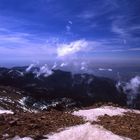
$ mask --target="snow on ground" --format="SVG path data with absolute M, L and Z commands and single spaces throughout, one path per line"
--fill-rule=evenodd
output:
M 116 135 L 100 126 L 96 125 L 91 125 L 89 122 L 85 124 L 72 127 L 70 127 L 67 129 L 58 133 L 56 133 L 52 135 L 47 135 L 48 139 L 49 140 L 131 140 L 131 139 L 123 137 Z
M 60 133 L 56 133 L 49 135 L 47 135 L 48 139 L 49 140 L 131 140 L 130 138 L 122 137 L 112 133 L 112 132 L 105 129 L 102 126 L 96 125 L 91 124 L 90 122 L 94 121 L 98 121 L 98 117 L 106 114 L 110 116 L 121 115 L 122 115 L 126 112 L 140 113 L 140 111 L 135 110 L 125 109 L 117 107 L 109 106 L 103 106 L 99 108 L 97 108 L 86 110 L 81 110 L 73 112 L 73 115 L 80 116 L 84 118 L 86 122 L 87 120 L 88 122 L 84 124 L 71 127 L 65 129 L 65 130 L 58 132 Z
M 140 111 L 136 110 L 125 109 L 117 107 L 107 106 L 103 106 L 99 108 L 97 108 L 86 110 L 81 110 L 73 112 L 73 115 L 80 116 L 84 118 L 87 122 L 84 124 L 79 125 L 71 127 L 66 128 L 63 130 L 57 133 L 50 134 L 45 136 L 47 139 L 48 140 L 132 140 L 129 138 L 123 137 L 115 134 L 110 131 L 107 130 L 102 127 L 103 126 L 95 125 L 91 124 L 90 122 L 94 121 L 98 121 L 98 117 L 106 114 L 110 116 L 121 115 L 122 115 L 126 112 L 140 113 Z M 21 138 L 17 136 L 12 139 L 13 140 L 33 140 L 29 137 Z M 1 109 L 0 111 L 1 113 Z M 3 111 L 4 113 L 4 110 Z
M 73 114 L 74 115 L 83 117 L 86 121 L 97 121 L 99 116 L 104 116 L 106 114 L 110 116 L 121 115 L 122 115 L 126 112 L 140 113 L 140 111 L 135 110 L 125 109 L 117 107 L 109 106 L 103 106 L 99 108 L 90 109 L 88 110 L 84 110 L 74 111 Z
M 32 138 L 28 137 L 21 138 L 18 136 L 14 136 L 16 137 L 12 138 L 12 140 L 34 140 Z
M 5 114 L 3 113 L 8 114 L 14 114 L 12 111 L 8 110 L 0 110 L 0 114 Z

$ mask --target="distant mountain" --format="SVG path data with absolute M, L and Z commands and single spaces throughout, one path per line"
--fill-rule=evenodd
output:
M 35 103 L 36 102 L 42 102 L 47 101 L 47 103 L 53 100 L 57 100 L 68 99 L 80 106 L 87 106 L 97 102 L 112 102 L 121 105 L 126 105 L 126 96 L 123 92 L 119 92 L 116 87 L 116 83 L 115 81 L 108 78 L 101 77 L 97 77 L 93 75 L 89 74 L 73 74 L 69 72 L 58 70 L 52 70 L 52 74 L 48 76 L 47 77 L 42 74 L 38 76 L 36 75 L 36 71 L 40 68 L 35 68 L 30 71 L 26 71 L 27 67 L 15 67 L 10 69 L 4 68 L 0 68 L 0 85 L 13 87 L 21 90 L 24 91 L 22 94 L 27 97 Z

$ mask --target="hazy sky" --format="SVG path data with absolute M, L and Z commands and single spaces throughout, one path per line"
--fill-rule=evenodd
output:
M 57 59 L 65 59 L 63 60 L 74 58 L 101 60 L 124 61 L 122 60 L 131 61 L 129 60 L 136 61 L 140 60 L 140 0 L 0 0 L 0 64 L 9 63 L 23 63 L 37 61 L 41 61 Z

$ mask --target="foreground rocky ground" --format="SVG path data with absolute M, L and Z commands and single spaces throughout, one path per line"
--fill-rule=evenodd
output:
M 112 117 L 108 115 L 106 115 L 99 117 L 99 121 L 98 123 L 96 122 L 97 124 L 101 125 L 108 130 L 109 130 L 118 135 L 119 135 L 123 136 L 128 137 L 134 140 L 140 140 L 140 114 L 133 113 L 127 112 L 129 113 L 125 113 L 125 115 L 121 116 L 112 116 Z
M 60 111 L 54 110 L 35 113 L 24 112 L 19 112 L 12 114 L 0 114 L 0 139 L 3 140 L 10 140 L 14 137 L 17 136 L 21 137 L 17 140 L 23 140 L 20 138 L 25 137 L 29 137 L 36 140 L 47 139 L 52 140 L 64 140 L 68 138 L 68 140 L 103 140 L 101 139 L 108 140 L 128 140 L 132 139 L 135 140 L 139 140 L 140 138 L 140 112 L 138 111 L 132 111 L 130 110 L 117 107 L 107 106 L 101 107 L 97 107 L 100 105 L 99 104 L 92 107 L 86 108 L 72 112 Z M 53 137 L 54 132 L 56 136 L 51 138 L 47 134 L 51 135 L 51 133 Z M 105 130 L 99 127 L 98 126 L 104 126 Z M 77 137 L 72 137 L 77 134 Z M 107 136 L 102 136 L 105 135 L 108 134 Z M 98 133 L 99 136 L 97 136 L 97 133 Z M 100 135 L 101 138 L 99 138 Z M 73 126 L 72 128 L 70 127 Z M 61 136 L 64 135 L 63 137 Z
M 53 111 L 38 113 L 27 113 L 7 114 L 1 114 L 0 117 L 0 139 L 12 138 L 13 137 L 17 135 L 21 137 L 25 137 L 28 136 L 37 140 L 43 138 L 43 135 L 47 134 L 51 132 L 55 132 L 59 130 L 61 128 L 70 127 L 68 126 L 78 125 L 84 123 L 83 119 L 65 112 L 55 111 L 57 110 L 51 110 Z

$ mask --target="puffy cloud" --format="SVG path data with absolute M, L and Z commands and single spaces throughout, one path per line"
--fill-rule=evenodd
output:
M 35 76 L 38 77 L 42 75 L 46 77 L 54 73 L 53 72 L 50 68 L 49 68 L 47 64 L 40 66 L 36 64 L 33 64 L 29 65 L 29 66 L 26 70 L 26 72 L 29 72 L 33 70 L 33 73 L 37 75 Z M 34 67 L 38 67 L 40 69 L 37 69 Z M 33 67 L 36 69 L 32 69 Z
M 129 83 L 126 84 L 125 90 L 131 90 L 131 93 L 134 95 L 139 93 L 140 83 L 140 77 L 139 76 L 135 76 L 137 77 L 132 78 Z
M 127 104 L 131 106 L 135 105 L 134 104 L 134 101 L 137 97 L 139 93 L 140 95 L 140 76 L 136 76 L 133 78 L 128 82 L 123 85 L 120 81 L 119 83 L 118 81 L 117 88 L 122 87 L 125 93 L 126 93 L 127 99 Z
M 59 66 L 62 67 L 67 66 L 67 63 L 63 63 Z
M 26 72 L 28 72 L 36 65 L 34 64 L 30 64 L 26 70 Z
M 57 53 L 58 57 L 61 57 L 73 54 L 85 49 L 86 48 L 88 47 L 89 43 L 87 41 L 83 40 L 76 40 L 78 41 L 74 41 L 70 43 L 66 44 L 59 44 L 59 47 L 57 49 Z

